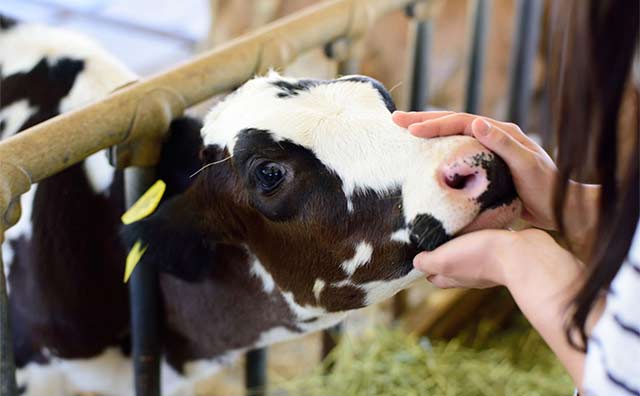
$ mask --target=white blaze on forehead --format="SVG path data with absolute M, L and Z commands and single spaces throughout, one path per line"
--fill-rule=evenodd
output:
M 349 276 L 353 275 L 357 269 L 366 264 L 371 260 L 373 249 L 370 243 L 362 241 L 356 246 L 355 253 L 353 257 L 341 263 L 341 267 L 345 272 Z
M 287 139 L 312 151 L 323 164 L 336 173 L 343 183 L 343 189 L 347 198 L 360 189 L 370 189 L 382 195 L 401 187 L 403 198 L 403 209 L 406 221 L 411 221 L 419 214 L 429 214 L 442 222 L 445 230 L 452 234 L 468 224 L 478 214 L 478 205 L 470 200 L 453 200 L 436 179 L 436 171 L 450 152 L 473 138 L 460 136 L 437 139 L 421 139 L 411 136 L 408 131 L 394 124 L 379 92 L 369 82 L 341 81 L 314 86 L 285 98 L 276 97 L 281 90 L 271 83 L 284 80 L 293 83 L 299 80 L 283 78 L 273 73 L 268 76 L 251 80 L 211 111 L 206 118 L 202 132 L 204 144 L 225 147 L 232 153 L 239 132 L 247 127 L 268 130 L 275 140 Z

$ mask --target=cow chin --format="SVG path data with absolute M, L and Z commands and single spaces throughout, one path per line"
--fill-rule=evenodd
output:
M 476 231 L 488 229 L 505 229 L 512 225 L 515 220 L 519 218 L 522 210 L 522 204 L 519 199 L 515 199 L 512 201 L 496 207 L 484 210 L 469 224 L 456 234 L 461 235 Z

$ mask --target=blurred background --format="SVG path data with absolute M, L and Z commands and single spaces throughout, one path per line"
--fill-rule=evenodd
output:
M 178 1 L 160 0 L 4 0 L 0 4 L 0 12 L 21 20 L 37 22 L 76 30 L 91 36 L 110 52 L 126 63 L 132 70 L 141 75 L 151 74 L 192 56 L 198 43 L 207 37 L 210 24 L 209 0 L 184 0 Z

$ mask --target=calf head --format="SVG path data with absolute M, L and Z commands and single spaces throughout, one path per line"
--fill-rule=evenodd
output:
M 241 246 L 254 258 L 252 271 L 263 278 L 265 288 L 277 288 L 302 317 L 359 308 L 391 296 L 421 276 L 412 266 L 412 258 L 420 251 L 433 249 L 460 233 L 475 227 L 503 227 L 516 216 L 519 205 L 508 169 L 502 161 L 471 138 L 462 136 L 431 139 L 415 138 L 390 120 L 394 105 L 388 92 L 375 80 L 357 75 L 328 81 L 290 79 L 272 73 L 246 83 L 214 108 L 206 118 L 202 131 L 203 147 L 201 153 L 203 167 L 185 192 L 165 202 L 153 216 L 132 226 L 129 231 L 149 244 L 148 254 L 165 270 L 185 279 L 196 281 L 205 277 L 216 266 L 215 249 L 223 244 Z

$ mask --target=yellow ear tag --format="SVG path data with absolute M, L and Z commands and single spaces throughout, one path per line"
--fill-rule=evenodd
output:
M 121 221 L 126 225 L 130 224 L 145 218 L 154 212 L 158 206 L 166 189 L 166 185 L 162 180 L 158 180 L 121 216 Z M 148 245 L 142 247 L 142 243 L 139 239 L 131 249 L 126 259 L 124 282 L 127 283 L 134 269 L 147 249 Z
M 134 245 L 130 251 L 126 259 L 126 262 L 124 278 L 124 283 L 127 283 L 134 269 L 147 249 L 148 244 L 141 248 L 141 242 L 139 239 Z
M 121 216 L 121 220 L 125 225 L 133 223 L 146 217 L 153 213 L 159 204 L 166 189 L 166 185 L 162 180 L 158 180 Z

